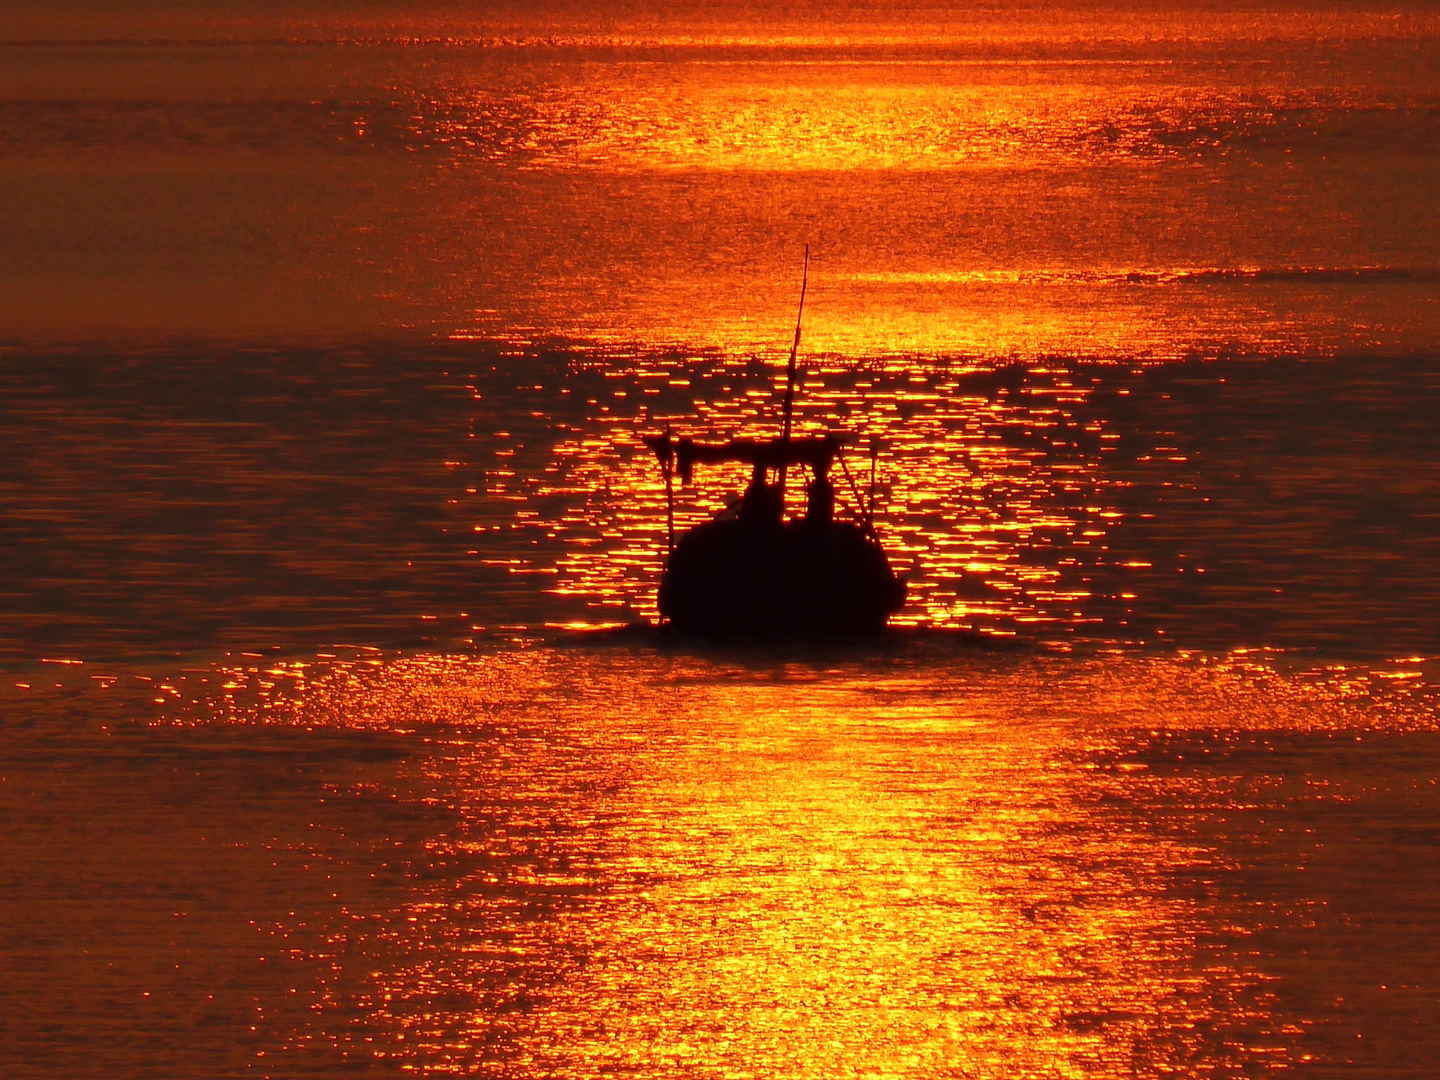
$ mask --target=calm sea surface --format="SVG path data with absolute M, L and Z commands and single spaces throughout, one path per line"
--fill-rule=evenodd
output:
M 1440 1050 L 1440 213 L 1440 20 L 1425 6 L 865 9 L 554 9 L 284 5 L 65 4 L 0 14 L 0 1075 L 148 1077 L 451 1074 L 493 1076 L 1430 1077 Z M 890 638 L 869 647 L 681 648 L 650 630 L 666 541 L 663 479 L 640 439 L 667 426 L 701 436 L 774 434 L 805 245 L 810 247 L 798 427 L 849 432 L 840 512 L 874 494 L 881 539 L 911 588 Z M 717 513 L 746 477 L 717 467 L 678 494 L 680 528 Z

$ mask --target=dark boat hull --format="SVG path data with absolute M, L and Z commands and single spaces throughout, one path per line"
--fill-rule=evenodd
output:
M 905 601 L 906 582 L 895 575 L 877 541 L 858 526 L 847 523 L 818 524 L 802 521 L 761 526 L 739 520 L 716 520 L 692 529 L 682 538 L 670 558 L 658 597 L 659 610 L 676 632 L 691 636 L 726 639 L 790 636 L 851 638 L 876 636 Z

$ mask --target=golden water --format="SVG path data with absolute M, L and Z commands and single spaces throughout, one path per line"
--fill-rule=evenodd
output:
M 52 716 L 3 744 L 8 890 L 8 988 L 15 1076 L 81 1072 L 326 1074 L 350 1068 L 505 1076 L 666 1075 L 1148 1076 L 1358 1069 L 1372 1075 L 1423 1076 L 1432 1050 L 1435 767 L 1434 663 L 1307 668 L 1258 656 L 1089 662 L 944 649 L 702 657 L 584 646 L 514 650 L 472 659 L 349 651 L 304 661 L 243 656 L 143 679 L 130 672 L 57 672 L 72 704 L 109 696 L 152 718 L 151 726 L 77 730 Z
M 7 1077 L 469 1074 L 500 1076 L 1430 1076 L 1436 1056 L 1436 662 L 1440 265 L 1436 19 L 1423 7 L 938 9 L 546 7 L 165 6 L 63 0 L 0 10 L 0 1073 Z M 873 503 L 881 539 L 912 591 L 893 635 L 861 650 L 683 651 L 643 628 L 595 638 L 572 628 L 649 622 L 666 542 L 663 481 L 640 437 L 666 428 L 705 437 L 774 434 L 804 245 L 813 253 L 800 360 L 799 430 L 847 432 L 841 513 Z M 745 479 L 714 468 L 678 493 L 680 528 L 706 520 Z

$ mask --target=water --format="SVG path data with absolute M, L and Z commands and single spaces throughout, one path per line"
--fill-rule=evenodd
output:
M 665 426 L 719 435 L 777 427 L 776 368 L 723 353 L 448 343 L 427 346 L 121 351 L 99 347 L 13 355 L 5 370 L 4 538 L 15 572 L 4 586 L 9 614 L 0 639 L 10 659 L 179 655 L 199 648 L 313 648 L 339 641 L 393 646 L 469 647 L 553 628 L 652 621 L 666 540 L 663 478 L 641 435 Z M 896 624 L 924 630 L 965 630 L 1067 650 L 1174 646 L 1211 651 L 1268 647 L 1374 659 L 1435 655 L 1439 501 L 1433 418 L 1440 409 L 1440 379 L 1429 361 L 1375 356 L 1129 365 L 1057 359 L 998 368 L 965 359 L 824 358 L 810 361 L 796 419 L 801 431 L 842 423 L 857 437 L 838 482 L 842 511 L 867 498 L 870 446 L 877 447 L 875 503 L 890 556 L 911 576 L 911 600 Z M 745 485 L 739 467 L 704 470 L 677 497 L 678 528 L 704 521 Z
M 106 690 L 77 690 L 67 669 L 61 717 L 7 724 L 5 744 L 8 1069 L 14 1074 L 333 1075 L 362 1066 L 512 1076 L 642 1072 L 922 1075 L 1166 1075 L 1178 1072 L 1426 1075 L 1434 1048 L 1436 743 L 1433 666 L 1276 665 L 1264 658 L 1087 660 L 932 648 L 924 653 L 849 652 L 792 659 L 657 654 L 651 649 L 536 648 L 466 657 L 339 650 L 297 661 L 242 656 L 162 674 L 97 667 Z M 155 717 L 156 724 L 96 723 L 104 716 Z
M 251 10 L 61 5 L 0 14 L 0 667 L 0 1072 L 12 1076 L 329 1075 L 418 1071 L 487 1075 L 1425 1076 L 1436 1054 L 1437 657 L 1440 286 L 1435 19 L 1423 9 L 877 11 L 755 10 L 356 11 L 314 4 Z M 673 647 L 646 630 L 665 546 L 663 481 L 640 436 L 666 426 L 705 435 L 774 432 L 804 243 L 812 247 L 797 425 L 851 431 L 841 508 L 875 490 L 883 543 L 911 580 L 911 600 L 889 639 L 869 647 L 713 651 Z M 680 527 L 705 520 L 745 478 L 713 468 L 679 494 Z

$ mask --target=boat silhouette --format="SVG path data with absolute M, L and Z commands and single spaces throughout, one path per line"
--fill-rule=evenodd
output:
M 875 451 L 872 446 L 869 498 L 863 501 L 851 480 L 856 506 L 853 520 L 836 520 L 832 467 L 838 458 L 848 479 L 841 452 L 848 436 L 836 432 L 798 437 L 791 434 L 795 371 L 808 270 L 808 247 L 799 312 L 788 365 L 782 432 L 779 437 L 707 443 L 665 432 L 643 438 L 656 455 L 666 481 L 668 553 L 656 604 L 662 619 L 678 635 L 739 641 L 781 637 L 854 638 L 877 636 L 905 602 L 906 581 L 894 572 L 879 541 L 873 521 Z M 697 464 L 749 464 L 752 476 L 743 497 L 721 514 L 685 532 L 677 542 L 674 527 L 674 477 L 689 484 Z M 786 473 L 795 468 L 809 470 L 805 511 L 786 519 Z

